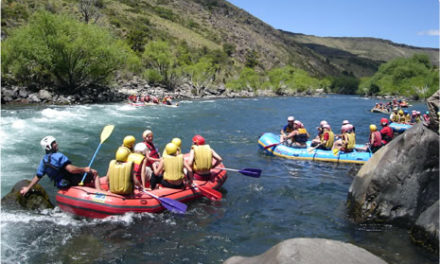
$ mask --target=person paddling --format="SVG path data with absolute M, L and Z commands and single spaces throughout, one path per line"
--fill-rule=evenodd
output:
M 191 148 L 188 160 L 187 161 L 193 172 L 195 179 L 200 180 L 208 180 L 211 175 L 211 170 L 217 166 L 223 161 L 221 156 L 214 151 L 207 143 L 206 145 L 205 139 L 200 135 L 195 135 L 192 140 L 193 140 L 193 145 Z M 213 165 L 213 160 L 216 162 Z
M 109 187 L 109 191 L 116 194 L 121 194 L 123 195 L 132 194 L 134 190 L 134 185 L 140 188 L 141 184 L 136 177 L 136 173 L 133 169 L 133 162 L 128 160 L 129 155 L 132 155 L 128 149 L 124 147 L 119 147 L 115 154 L 115 160 L 110 161 L 107 173 Z
M 187 185 L 192 185 L 191 168 L 184 161 L 183 154 L 177 154 L 177 146 L 173 143 L 168 143 L 165 148 L 166 150 L 167 156 L 162 158 L 159 163 L 157 167 L 155 167 L 154 172 L 155 175 L 161 175 L 163 172 L 163 176 L 159 176 L 161 185 L 165 187 L 177 189 L 183 189 L 185 186 L 184 178 L 185 179 L 185 168 L 187 171 Z
M 89 167 L 78 167 L 73 165 L 67 156 L 60 152 L 58 152 L 58 145 L 55 138 L 52 136 L 46 136 L 41 140 L 40 145 L 46 153 L 41 160 L 37 170 L 36 174 L 29 185 L 22 188 L 19 192 L 24 196 L 33 186 L 38 183 L 43 176 L 47 174 L 57 188 L 61 189 L 65 189 L 71 186 L 77 186 L 81 182 L 84 173 L 87 173 L 84 183 L 89 186 L 93 186 L 97 189 L 101 191 L 99 177 L 97 171 Z
M 288 123 L 281 129 L 280 134 L 280 143 L 292 144 L 290 143 L 292 143 L 289 137 L 289 136 L 294 129 L 294 123 L 295 119 L 293 116 L 289 116 L 287 119 Z

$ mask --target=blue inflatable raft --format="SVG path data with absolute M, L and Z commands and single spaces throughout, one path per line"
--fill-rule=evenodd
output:
M 258 139 L 259 146 L 269 154 L 285 158 L 291 159 L 325 161 L 331 162 L 352 163 L 363 164 L 371 158 L 372 154 L 371 152 L 362 152 L 354 150 L 353 152 L 345 153 L 341 151 L 335 155 L 332 150 L 310 149 L 311 141 L 307 141 L 307 148 L 296 148 L 287 146 L 282 144 L 278 144 L 280 139 L 279 135 L 271 133 L 265 133 Z M 362 148 L 364 145 L 356 145 L 356 148 Z M 272 145 L 269 149 L 264 147 Z
M 403 124 L 391 122 L 389 126 L 393 129 L 393 131 L 398 133 L 402 133 L 408 129 L 412 127 L 412 125 L 407 124 Z

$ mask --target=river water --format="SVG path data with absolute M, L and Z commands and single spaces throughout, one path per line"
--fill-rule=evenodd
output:
M 1 263 L 220 263 L 232 255 L 250 256 L 262 253 L 277 243 L 289 238 L 304 237 L 328 238 L 351 243 L 366 249 L 390 263 L 438 263 L 438 258 L 411 244 L 407 231 L 393 226 L 354 225 L 346 217 L 345 205 L 348 189 L 359 166 L 318 162 L 287 160 L 266 155 L 258 148 L 257 141 L 262 132 L 279 132 L 288 115 L 293 115 L 304 123 L 314 137 L 319 120 L 324 119 L 338 129 L 343 119 L 349 119 L 356 127 L 358 143 L 367 142 L 369 123 L 378 124 L 382 114 L 369 113 L 376 100 L 350 96 L 330 96 L 321 98 L 293 97 L 183 101 L 179 108 L 155 107 L 134 107 L 124 104 L 65 106 L 29 106 L 19 107 L 3 106 L 0 132 L 1 148 L 1 191 L 3 197 L 19 180 L 32 178 L 43 153 L 38 142 L 46 135 L 55 135 L 61 151 L 67 155 L 76 166 L 87 166 L 100 140 L 99 135 L 106 124 L 115 124 L 115 129 L 111 136 L 103 145 L 93 165 L 102 176 L 106 173 L 108 164 L 125 135 L 132 134 L 139 140 L 144 129 L 149 128 L 155 132 L 155 144 L 161 149 L 174 137 L 181 137 L 183 152 L 189 151 L 192 136 L 197 133 L 202 134 L 210 145 L 223 157 L 226 167 L 239 169 L 248 167 L 263 169 L 262 178 L 252 178 L 232 173 L 222 188 L 223 198 L 221 202 L 212 202 L 204 198 L 189 203 L 187 215 L 181 216 L 166 212 L 159 214 L 129 214 L 99 220 L 81 219 L 65 213 L 58 209 L 35 212 L 1 210 Z M 49 193 L 54 203 L 56 190 L 45 176 L 40 182 Z M 412 109 L 427 111 L 424 104 L 415 102 Z

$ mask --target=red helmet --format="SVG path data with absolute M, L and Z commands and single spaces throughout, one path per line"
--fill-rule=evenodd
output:
M 192 140 L 195 145 L 203 145 L 205 144 L 205 140 L 202 136 L 197 134 L 197 135 L 194 136 Z
M 380 122 L 383 126 L 384 122 L 385 124 L 389 124 L 389 122 L 387 118 L 381 118 Z

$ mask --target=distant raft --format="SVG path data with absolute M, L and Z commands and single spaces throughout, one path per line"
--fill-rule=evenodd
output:
M 412 127 L 412 125 L 407 124 L 403 124 L 391 122 L 389 126 L 392 128 L 394 132 L 398 133 L 402 133 L 408 129 Z
M 278 144 L 281 136 L 271 133 L 265 133 L 259 138 L 258 142 L 259 146 L 269 154 L 285 158 L 292 159 L 304 160 L 323 161 L 331 162 L 350 163 L 363 164 L 371 158 L 372 154 L 371 152 L 364 152 L 353 150 L 353 152 L 346 153 L 341 151 L 336 154 L 334 154 L 332 150 L 310 149 L 311 141 L 307 141 L 307 148 L 296 148 L 287 146 L 282 144 Z M 356 148 L 362 148 L 364 145 L 356 145 Z M 271 145 L 275 145 L 266 149 L 265 147 Z
M 370 111 L 374 113 L 379 113 L 388 114 L 391 112 L 386 109 L 372 108 Z

